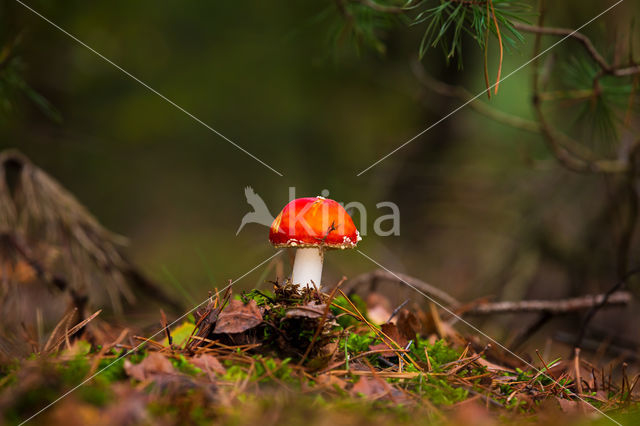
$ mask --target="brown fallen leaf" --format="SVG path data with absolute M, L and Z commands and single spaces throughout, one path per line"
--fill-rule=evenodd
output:
M 421 324 L 416 315 L 407 309 L 402 309 L 398 315 L 397 323 L 397 327 L 400 335 L 404 337 L 407 341 L 412 340 L 415 342 L 417 334 L 421 332 Z
M 207 354 L 203 354 L 191 360 L 192 364 L 197 367 L 206 372 L 210 372 L 217 373 L 223 376 L 226 372 L 226 369 L 215 356 Z
M 174 374 L 175 370 L 170 361 L 163 355 L 157 352 L 150 352 L 148 356 L 139 364 L 132 364 L 129 360 L 125 360 L 124 365 L 125 372 L 131 377 L 139 381 L 144 381 L 153 377 L 153 376 L 165 374 Z
M 429 313 L 419 309 L 416 313 L 417 318 L 421 325 L 421 335 L 428 336 L 436 332 L 435 325 L 432 317 Z
M 288 310 L 285 315 L 286 318 L 306 318 L 315 319 L 320 318 L 324 315 L 326 308 L 326 304 L 320 304 L 312 302 L 305 305 L 299 306 Z
M 341 378 L 328 374 L 322 374 L 315 377 L 318 384 L 332 387 L 336 387 L 343 390 L 347 387 L 348 382 Z
M 383 333 L 391 339 L 401 347 L 404 348 L 408 343 L 408 339 L 400 333 L 399 329 L 395 324 L 391 323 L 381 324 L 381 329 Z M 393 348 L 397 347 L 391 342 L 389 342 Z
M 373 377 L 362 376 L 355 384 L 351 390 L 351 393 L 355 396 L 362 395 L 371 399 L 377 399 L 391 393 L 392 387 L 388 383 L 383 380 L 377 379 Z
M 382 332 L 392 340 L 390 340 L 383 336 L 384 342 L 369 347 L 370 350 L 375 351 L 383 351 L 378 354 L 384 357 L 390 357 L 397 356 L 397 352 L 392 349 L 398 350 L 396 344 L 403 348 L 407 347 L 408 340 L 403 336 L 400 333 L 397 326 L 393 323 L 386 323 L 381 325 Z
M 261 323 L 263 319 L 259 309 L 254 299 L 245 305 L 241 300 L 233 299 L 229 303 L 219 315 L 217 321 L 214 331 L 215 335 L 224 333 L 228 334 L 241 333 L 255 327 Z

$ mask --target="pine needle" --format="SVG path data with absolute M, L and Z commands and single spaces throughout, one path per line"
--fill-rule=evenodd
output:
M 497 19 L 495 13 L 494 5 L 493 4 L 493 0 L 489 0 L 488 3 L 491 7 L 491 13 L 496 29 L 496 34 L 498 39 L 500 51 L 500 56 L 497 77 L 495 87 L 495 94 L 499 93 L 498 92 L 498 88 L 500 81 L 502 67 L 503 61 L 503 44 L 500 30 Z
M 491 99 L 491 90 L 489 81 L 488 68 L 488 49 L 490 29 L 489 14 L 489 2 L 486 3 L 487 13 L 486 33 L 485 35 L 484 58 L 484 75 L 487 92 L 488 99 Z

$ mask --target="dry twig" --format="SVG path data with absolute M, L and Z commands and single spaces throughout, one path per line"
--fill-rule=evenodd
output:
M 556 300 L 538 300 L 506 301 L 481 304 L 470 310 L 464 313 L 467 315 L 483 315 L 534 312 L 548 312 L 554 315 L 564 314 L 589 309 L 599 305 L 605 302 L 607 307 L 620 306 L 628 305 L 632 301 L 632 297 L 631 293 L 624 291 L 619 291 L 607 296 L 606 294 L 588 295 L 572 298 Z
M 440 300 L 451 307 L 459 306 L 460 302 L 444 291 L 423 281 L 405 274 L 399 273 L 390 273 L 384 270 L 379 269 L 368 273 L 362 274 L 348 281 L 344 286 L 343 291 L 348 294 L 352 292 L 356 288 L 380 280 L 385 280 L 399 283 L 403 281 Z

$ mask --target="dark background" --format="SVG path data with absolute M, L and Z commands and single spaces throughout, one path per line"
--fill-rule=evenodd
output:
M 30 1 L 29 5 L 283 174 L 281 178 L 14 1 L 0 1 L 3 38 L 23 32 L 20 54 L 26 64 L 25 79 L 54 106 L 63 119 L 57 123 L 23 97 L 14 98 L 14 109 L 0 121 L 0 148 L 17 147 L 74 193 L 106 227 L 131 239 L 128 251 L 138 266 L 186 302 L 203 300 L 208 290 L 244 273 L 274 253 L 266 228 L 252 223 L 235 235 L 243 215 L 249 211 L 243 188 L 251 185 L 276 215 L 288 199 L 288 187 L 295 186 L 297 196 L 314 196 L 326 188 L 338 202 L 360 201 L 368 208 L 368 233 L 359 248 L 390 269 L 421 278 L 466 302 L 488 294 L 498 299 L 555 298 L 604 291 L 616 282 L 616 220 L 593 224 L 611 195 L 612 180 L 596 175 L 581 175 L 562 169 L 538 135 L 500 124 L 466 107 L 360 177 L 355 175 L 462 103 L 424 90 L 411 71 L 410 60 L 416 56 L 422 29 L 398 25 L 383 36 L 387 47 L 384 55 L 347 41 L 334 43 L 331 36 L 340 20 L 333 2 L 132 2 Z M 433 76 L 478 94 L 483 89 L 482 52 L 467 39 L 464 52 L 464 70 L 445 63 L 441 51 L 431 50 L 422 62 Z M 583 30 L 607 53 L 617 38 L 638 37 L 627 29 L 632 17 L 640 17 L 637 2 L 627 1 Z M 499 93 L 489 101 L 494 108 L 530 119 L 530 67 L 501 82 Z M 549 23 L 576 29 L 607 6 L 601 2 L 572 0 L 552 4 Z M 329 283 L 375 269 L 375 265 L 354 251 L 329 253 L 324 277 Z M 596 326 L 630 340 L 638 340 L 637 305 L 596 317 Z M 373 236 L 373 221 L 389 210 L 374 207 L 380 201 L 392 201 L 401 208 L 400 236 Z M 502 339 L 531 318 L 520 314 L 483 323 L 488 334 Z M 533 39 L 529 37 L 505 54 L 503 76 L 530 59 Z M 248 289 L 276 276 L 273 268 L 262 274 L 257 270 L 238 284 Z M 549 323 L 547 331 L 577 329 L 579 315 Z M 579 54 L 575 42 L 568 40 L 549 54 L 561 58 Z M 572 122 L 577 112 L 565 107 L 557 109 L 558 118 Z M 490 54 L 490 73 L 495 76 L 497 49 Z M 545 46 L 558 40 L 544 38 Z

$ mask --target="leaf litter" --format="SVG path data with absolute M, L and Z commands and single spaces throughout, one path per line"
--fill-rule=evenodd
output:
M 272 292 L 255 290 L 234 296 L 230 289 L 221 295 L 211 295 L 204 306 L 195 312 L 192 319 L 169 329 L 163 312 L 164 340 L 151 340 L 100 322 L 99 312 L 87 318 L 80 327 L 69 325 L 65 317 L 42 351 L 24 360 L 0 363 L 0 423 L 17 424 L 98 371 L 110 366 L 68 397 L 40 415 L 39 421 L 49 424 L 210 424 L 253 424 L 258 422 L 295 424 L 363 424 L 369 422 L 380 424 L 490 424 L 527 421 L 560 424 L 568 421 L 605 420 L 594 408 L 615 416 L 627 416 L 638 421 L 639 379 L 628 375 L 624 364 L 619 374 L 598 367 L 577 356 L 570 360 L 539 360 L 540 373 L 529 368 L 518 359 L 471 336 L 465 337 L 441 320 L 435 305 L 426 310 L 402 306 L 395 312 L 376 310 L 377 321 L 368 316 L 366 303 L 356 296 L 348 297 L 337 286 L 331 294 L 285 282 L 273 282 Z

